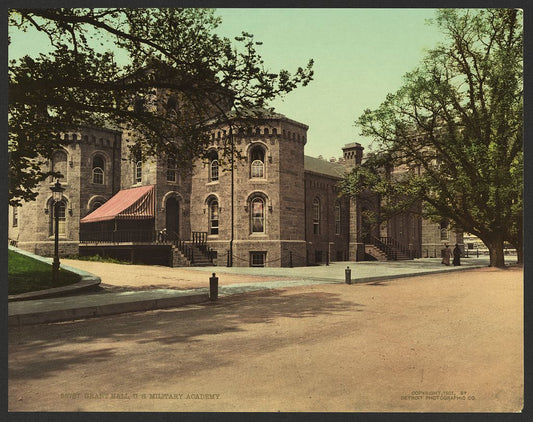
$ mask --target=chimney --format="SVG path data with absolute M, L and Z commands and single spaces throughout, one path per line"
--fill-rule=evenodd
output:
M 363 153 L 364 148 L 358 143 L 351 143 L 346 145 L 342 148 L 343 152 L 343 157 L 346 164 L 351 166 L 360 165 L 362 161 Z

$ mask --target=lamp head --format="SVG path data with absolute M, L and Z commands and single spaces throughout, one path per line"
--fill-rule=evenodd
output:
M 63 196 L 62 194 L 65 189 L 62 187 L 59 181 L 59 179 L 57 179 L 55 185 L 50 188 L 52 191 L 52 197 L 55 202 L 59 202 L 61 201 Z

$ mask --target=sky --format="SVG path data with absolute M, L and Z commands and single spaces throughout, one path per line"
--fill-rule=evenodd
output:
M 305 67 L 309 59 L 314 59 L 314 80 L 306 87 L 300 87 L 271 104 L 279 113 L 309 126 L 305 154 L 316 157 L 322 155 L 325 159 L 342 157 L 342 146 L 351 142 L 360 142 L 368 152 L 371 140 L 361 137 L 354 123 L 364 110 L 378 107 L 388 93 L 395 92 L 402 85 L 402 76 L 415 68 L 425 54 L 426 50 L 434 47 L 442 37 L 435 26 L 427 25 L 426 20 L 435 17 L 435 9 L 260 9 L 254 8 L 217 9 L 215 13 L 223 19 L 217 33 L 232 39 L 243 31 L 254 34 L 255 40 L 264 42 L 258 48 L 267 68 L 275 72 L 284 69 L 294 73 L 298 67 Z M 11 34 L 9 53 L 10 58 L 42 51 L 49 42 L 42 36 L 31 34 Z
M 364 110 L 377 108 L 389 93 L 394 92 L 401 87 L 403 75 L 414 69 L 424 56 L 426 50 L 434 47 L 443 36 L 434 26 L 426 25 L 426 20 L 435 17 L 435 9 L 218 9 L 216 13 L 223 19 L 219 31 L 221 35 L 232 37 L 243 31 L 253 33 L 255 39 L 264 43 L 259 50 L 267 66 L 274 71 L 284 68 L 293 72 L 300 66 L 304 67 L 311 57 L 314 61 L 314 80 L 306 87 L 301 87 L 290 93 L 282 100 L 277 100 L 272 104 L 279 113 L 309 126 L 305 154 L 317 157 L 321 155 L 326 159 L 342 156 L 342 148 L 346 143 L 360 142 L 367 151 L 371 140 L 361 137 L 354 123 Z

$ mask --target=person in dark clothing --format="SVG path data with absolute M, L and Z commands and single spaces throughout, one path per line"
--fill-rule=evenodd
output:
M 455 247 L 453 251 L 453 265 L 456 266 L 460 266 L 461 250 L 458 244 L 455 244 Z

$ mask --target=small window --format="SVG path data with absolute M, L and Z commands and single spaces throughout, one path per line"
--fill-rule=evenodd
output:
M 269 129 L 268 128 L 264 128 L 264 134 L 267 135 L 269 134 Z
M 166 180 L 169 182 L 178 182 L 178 173 L 176 161 L 173 157 L 168 157 L 167 161 L 167 165 Z
M 215 181 L 219 180 L 219 167 L 218 160 L 212 160 L 210 164 L 210 179 L 211 181 Z
M 93 158 L 92 169 L 92 182 L 95 184 L 104 184 L 104 174 L 105 162 L 103 158 L 98 155 Z
M 208 156 L 209 170 L 208 180 L 211 181 L 215 181 L 219 180 L 219 168 L 218 155 L 217 151 L 213 149 L 209 152 Z
M 251 202 L 250 218 L 251 220 L 251 233 L 264 233 L 265 229 L 264 206 L 264 199 L 261 197 L 255 197 Z
M 137 161 L 135 164 L 135 172 L 134 179 L 135 183 L 141 183 L 142 181 L 142 169 L 143 165 L 142 161 Z
M 219 207 L 218 202 L 216 199 L 212 199 L 209 203 L 209 234 L 214 235 L 218 235 L 219 231 Z
M 250 252 L 250 266 L 253 267 L 265 267 L 266 257 L 266 252 Z
M 277 128 L 273 128 L 272 130 L 272 134 L 275 135 L 277 135 Z
M 449 240 L 448 228 L 449 224 L 448 220 L 447 219 L 443 219 L 440 223 L 440 239 L 443 240 Z
M 52 171 L 57 172 L 63 175 L 63 180 L 65 180 L 67 176 L 67 156 L 66 152 L 62 151 L 55 151 L 52 157 Z M 67 136 L 69 135 L 64 135 Z
M 320 234 L 320 200 L 316 197 L 313 202 L 313 233 L 316 234 Z
M 12 209 L 12 227 L 18 227 L 18 207 L 16 206 L 15 205 Z
M 251 161 L 250 174 L 252 178 L 264 178 L 264 163 L 265 153 L 263 148 L 259 146 L 255 146 L 251 151 L 250 157 Z
M 336 204 L 335 205 L 335 233 L 336 235 L 340 235 L 341 233 L 341 211 L 340 204 L 338 203 Z

